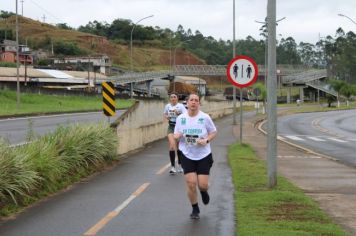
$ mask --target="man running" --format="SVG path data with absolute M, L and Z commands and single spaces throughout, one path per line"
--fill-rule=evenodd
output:
M 190 216 L 193 219 L 199 219 L 200 210 L 198 205 L 197 192 L 197 187 L 199 188 L 203 202 L 206 206 L 209 202 L 210 198 L 208 192 L 208 185 L 210 170 L 213 163 L 213 159 L 211 151 L 210 143 L 217 133 L 216 128 L 210 116 L 200 110 L 200 101 L 199 96 L 195 94 L 189 95 L 187 103 L 188 107 L 188 111 L 177 118 L 174 134 L 174 138 L 179 139 L 179 148 L 182 152 L 182 165 L 184 172 L 188 197 L 192 206 L 192 212 Z
M 167 121 L 168 119 L 168 125 L 167 134 L 169 145 L 169 155 L 171 164 L 171 168 L 169 172 L 170 174 L 174 174 L 177 172 L 182 173 L 183 171 L 182 167 L 181 166 L 181 152 L 177 150 L 177 143 L 173 135 L 177 116 L 187 111 L 183 104 L 179 103 L 178 102 L 178 98 L 177 94 L 172 93 L 170 96 L 170 103 L 168 103 L 165 107 L 164 112 L 164 116 Z M 178 166 L 176 171 L 175 164 L 175 159 L 176 153 L 177 151 L 178 161 Z

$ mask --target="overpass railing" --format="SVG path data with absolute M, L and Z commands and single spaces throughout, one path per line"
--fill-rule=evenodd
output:
M 284 76 L 282 78 L 282 83 L 287 84 L 293 84 L 291 83 L 298 84 L 305 84 L 305 83 L 321 79 L 327 77 L 327 70 L 325 69 L 321 69 L 323 70 L 317 69 L 319 70 L 313 69 L 315 70 L 310 70 L 302 72 L 295 74 Z
M 122 75 L 112 76 L 107 79 L 117 84 L 121 84 L 141 82 L 156 79 L 168 78 L 171 76 L 226 76 L 226 65 L 177 65 L 171 70 L 156 71 L 144 72 L 129 72 Z M 278 74 L 283 76 L 287 75 L 298 74 L 310 69 L 304 66 L 277 65 L 277 70 Z M 259 74 L 263 76 L 266 72 L 264 65 L 259 65 Z
M 306 85 L 314 88 L 329 94 L 334 96 L 337 97 L 337 92 L 330 86 L 332 85 L 319 81 L 321 80 L 314 80 L 316 81 L 311 81 L 306 83 Z

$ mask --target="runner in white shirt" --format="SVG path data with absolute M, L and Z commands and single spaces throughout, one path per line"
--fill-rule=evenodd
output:
M 182 166 L 184 171 L 187 188 L 188 197 L 192 205 L 192 212 L 190 216 L 193 219 L 199 219 L 200 210 L 199 209 L 197 197 L 197 185 L 201 193 L 202 201 L 205 205 L 209 203 L 210 198 L 208 192 L 207 193 L 210 169 L 212 167 L 213 161 L 210 144 L 210 141 L 216 136 L 217 132 L 215 125 L 209 115 L 199 110 L 200 104 L 199 96 L 195 94 L 190 94 L 187 102 L 188 110 L 189 111 L 177 117 L 174 133 L 174 138 L 179 139 L 179 148 L 182 152 Z
M 169 144 L 169 153 L 171 165 L 171 168 L 169 172 L 171 174 L 175 174 L 177 171 L 181 173 L 183 172 L 183 170 L 181 166 L 181 153 L 177 148 L 177 143 L 173 136 L 177 116 L 187 111 L 183 104 L 179 103 L 178 102 L 178 98 L 177 94 L 172 93 L 170 96 L 170 103 L 168 103 L 165 107 L 164 112 L 164 116 L 168 123 L 167 135 Z M 178 161 L 178 166 L 176 171 L 175 164 L 175 159 L 176 153 L 177 151 Z

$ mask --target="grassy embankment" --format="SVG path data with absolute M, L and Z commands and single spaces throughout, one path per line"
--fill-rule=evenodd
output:
M 235 206 L 237 214 L 237 230 L 236 235 L 242 236 L 247 235 L 263 235 L 267 236 L 286 235 L 290 236 L 297 235 L 331 235 L 329 236 L 348 235 L 339 226 L 333 223 L 329 216 L 319 209 L 317 203 L 305 195 L 301 190 L 294 186 L 283 177 L 278 176 L 278 186 L 274 189 L 267 188 L 266 183 L 267 175 L 264 161 L 258 159 L 250 146 L 246 145 L 234 144 L 229 147 L 229 160 L 233 173 L 233 180 L 235 187 Z
M 116 155 L 117 137 L 115 131 L 106 124 L 87 124 L 64 127 L 60 127 L 55 131 L 31 142 L 31 143 L 13 148 L 3 141 L 0 140 L 0 217 L 8 216 L 19 211 L 23 208 L 78 181 L 82 178 L 102 169 L 116 159 Z
M 60 127 L 55 131 L 37 139 L 26 145 L 13 148 L 4 141 L 0 139 L 0 216 L 8 216 L 37 201 L 66 187 L 79 180 L 103 168 L 114 160 L 116 156 L 117 137 L 114 131 L 105 124 L 86 124 L 73 126 Z M 22 93 L 20 109 L 16 109 L 16 92 L 3 90 L 0 93 L 0 116 L 24 114 L 41 114 L 57 112 L 82 111 L 94 111 L 102 109 L 102 97 L 43 95 Z M 130 107 L 135 101 L 132 100 L 117 100 L 117 109 Z
M 75 96 L 53 95 L 46 95 L 23 93 L 20 94 L 20 106 L 17 110 L 16 101 L 16 92 L 12 91 L 4 90 L 0 90 L 0 116 L 14 115 L 27 114 L 41 114 L 62 112 L 81 111 L 98 111 L 102 110 L 102 98 L 99 96 Z M 116 109 L 124 109 L 129 107 L 135 102 L 132 100 L 117 99 L 116 102 Z

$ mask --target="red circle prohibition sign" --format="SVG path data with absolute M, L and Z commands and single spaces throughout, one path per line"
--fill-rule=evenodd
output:
M 255 61 L 249 57 L 243 55 L 239 55 L 232 59 L 229 63 L 226 70 L 226 74 L 228 79 L 230 83 L 237 87 L 242 88 L 250 86 L 256 82 L 258 75 L 258 67 Z

